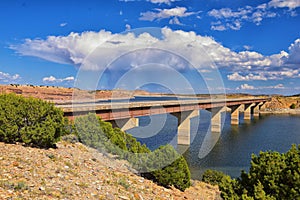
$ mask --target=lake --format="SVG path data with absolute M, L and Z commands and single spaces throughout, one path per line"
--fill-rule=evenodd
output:
M 263 115 L 258 119 L 255 118 L 250 121 L 244 121 L 242 112 L 240 116 L 240 126 L 230 126 L 230 113 L 226 113 L 221 117 L 224 121 L 223 129 L 221 134 L 210 133 L 209 129 L 210 123 L 210 112 L 201 109 L 199 118 L 193 118 L 191 121 L 191 138 L 192 144 L 183 154 L 187 161 L 190 168 L 193 179 L 201 179 L 203 172 L 208 169 L 212 169 L 219 170 L 233 177 L 239 176 L 241 170 L 248 170 L 250 166 L 251 154 L 253 153 L 257 154 L 261 151 L 274 150 L 272 151 L 286 152 L 290 148 L 292 144 L 300 144 L 300 116 L 284 115 Z M 164 115 L 146 116 L 140 118 L 140 126 L 127 131 L 135 136 L 141 143 L 145 143 L 151 150 L 165 144 L 171 144 L 178 149 L 183 148 L 177 145 L 177 118 L 170 114 Z M 206 145 L 209 141 L 216 145 Z

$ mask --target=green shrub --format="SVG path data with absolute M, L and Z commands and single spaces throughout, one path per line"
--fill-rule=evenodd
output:
M 12 94 L 2 94 L 0 97 L 0 141 L 11 143 L 20 142 L 30 145 L 45 148 L 52 147 L 58 141 L 60 137 L 63 133 L 64 127 L 64 123 L 63 112 L 52 104 L 39 99 L 30 98 L 26 98 Z
M 154 164 L 158 164 L 161 169 L 156 170 L 152 172 L 155 181 L 159 184 L 165 187 L 173 186 L 178 189 L 182 191 L 183 191 L 188 188 L 191 184 L 190 179 L 190 172 L 187 164 L 186 161 L 183 156 L 179 155 L 174 148 L 170 145 L 166 145 L 154 151 L 155 158 L 154 160 Z M 169 165 L 168 162 L 172 162 Z
M 290 109 L 295 109 L 296 108 L 296 104 L 294 103 L 293 102 L 290 106 Z
M 249 172 L 250 173 L 242 172 L 240 178 L 232 180 L 228 177 L 223 179 L 219 185 L 221 192 L 221 196 L 225 199 L 264 199 L 268 200 L 275 199 L 300 199 L 300 146 L 293 145 L 291 149 L 287 152 L 282 154 L 277 152 L 267 151 L 269 152 L 261 152 L 258 156 L 254 155 L 252 157 L 251 166 Z
M 212 185 L 219 185 L 222 181 L 222 180 L 226 175 L 222 172 L 214 170 L 206 170 L 203 175 L 202 180 L 203 182 L 208 183 Z

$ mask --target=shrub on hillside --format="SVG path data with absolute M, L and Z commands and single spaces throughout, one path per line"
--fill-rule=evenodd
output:
M 210 170 L 210 169 L 205 171 L 202 177 L 202 181 L 208 183 L 212 185 L 219 185 L 222 181 L 222 180 L 226 175 L 222 172 L 214 170 Z
M 293 102 L 290 106 L 290 109 L 295 109 L 296 108 L 296 104 L 294 103 Z
M 250 173 L 242 172 L 241 177 L 233 180 L 228 177 L 223 178 L 219 185 L 221 192 L 221 196 L 225 199 L 295 199 L 300 199 L 300 146 L 293 145 L 291 149 L 287 152 L 282 154 L 277 152 L 261 152 L 258 156 L 254 155 L 252 157 L 251 166 L 249 172 Z
M 60 137 L 63 133 L 64 127 L 64 123 L 63 112 L 52 104 L 39 99 L 30 98 L 26 98 L 12 94 L 2 94 L 0 97 L 0 141 L 11 143 L 19 142 L 34 146 L 45 148 L 52 147 L 58 141 Z
M 154 160 L 154 164 L 160 164 L 159 169 L 155 170 L 156 171 L 151 172 L 154 177 L 154 180 L 160 184 L 161 185 L 166 187 L 173 186 L 178 189 L 182 191 L 183 191 L 188 188 L 191 184 L 190 179 L 190 172 L 187 164 L 186 161 L 183 156 L 178 154 L 174 148 L 170 145 L 165 145 L 167 146 L 163 146 L 158 149 L 154 151 L 155 158 Z M 168 162 L 172 162 L 169 165 Z M 165 166 L 163 165 L 168 164 Z

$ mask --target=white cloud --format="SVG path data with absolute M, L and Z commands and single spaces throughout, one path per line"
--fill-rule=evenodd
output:
M 248 45 L 244 45 L 243 48 L 248 51 L 252 49 L 252 47 Z
M 151 3 L 158 4 L 164 4 L 162 3 L 170 5 L 172 1 L 173 2 L 178 1 L 180 0 L 147 0 L 151 2 Z
M 43 80 L 44 83 L 58 83 L 67 82 L 74 81 L 74 77 L 72 76 L 60 79 L 53 76 L 48 76 L 50 77 L 44 77 Z
M 8 73 L 2 72 L 0 72 L 0 81 L 3 82 L 7 83 L 11 82 L 15 82 L 19 80 L 21 78 L 19 74 L 16 74 L 12 75 Z
M 171 5 L 172 2 L 180 1 L 182 0 L 148 0 L 146 1 L 150 2 L 154 4 L 164 4 Z M 129 2 L 138 1 L 142 1 L 140 0 L 120 0 L 118 1 L 125 2 Z
M 84 62 L 82 70 L 102 70 L 107 69 L 108 64 L 112 69 L 121 70 L 126 70 L 137 67 L 146 63 L 159 63 L 170 66 L 179 70 L 185 70 L 189 68 L 187 61 L 199 70 L 205 69 L 224 68 L 231 74 L 226 77 L 230 80 L 236 81 L 271 80 L 277 80 L 285 78 L 294 78 L 298 77 L 298 70 L 300 61 L 298 53 L 300 40 L 296 40 L 289 48 L 289 53 L 283 51 L 278 54 L 267 56 L 261 54 L 253 51 L 243 51 L 237 52 L 225 47 L 210 37 L 198 35 L 194 32 L 187 32 L 179 30 L 174 31 L 168 28 L 161 28 L 161 35 L 157 38 L 146 32 L 138 34 L 130 32 L 123 34 L 116 34 L 103 30 L 96 32 L 71 33 L 66 36 L 49 36 L 46 40 L 38 39 L 26 39 L 23 44 L 10 46 L 22 55 L 39 57 L 51 61 L 59 63 L 66 63 L 78 66 Z M 177 55 L 183 57 L 186 61 L 181 60 Z M 88 59 L 84 59 L 88 56 Z
M 270 89 L 286 89 L 283 84 L 278 84 L 274 86 L 262 86 L 256 87 L 251 85 L 245 84 L 240 85 L 242 86 L 235 88 L 238 90 L 255 90 Z
M 291 64 L 298 64 L 299 66 L 300 62 L 300 39 L 296 39 L 298 40 L 295 40 L 293 44 L 290 45 L 289 50 L 289 54 L 285 56 L 288 58 L 285 60 L 286 63 Z
M 243 76 L 241 75 L 237 72 L 234 73 L 230 75 L 227 75 L 228 80 L 237 81 L 244 81 L 259 80 L 267 80 L 267 79 L 262 73 L 260 74 L 255 75 L 251 73 L 247 75 Z
M 228 29 L 223 25 L 212 25 L 211 28 L 211 30 L 222 31 L 224 31 Z
M 251 90 L 255 89 L 255 87 L 251 85 L 246 84 L 242 84 L 240 87 L 240 89 L 245 90 Z
M 127 31 L 131 30 L 131 25 L 127 24 L 126 23 L 125 27 Z
M 279 84 L 277 85 L 276 85 L 272 88 L 277 89 L 284 89 L 285 88 L 283 84 Z
M 174 17 L 173 19 L 170 19 L 169 24 L 184 25 L 179 21 L 178 17 Z
M 151 21 L 163 19 L 175 17 L 186 17 L 194 14 L 196 13 L 191 12 L 187 12 L 187 8 L 183 7 L 175 7 L 177 8 L 165 9 L 156 9 L 155 8 L 156 12 L 150 11 L 144 12 L 146 13 L 141 13 L 141 17 L 138 19 L 146 21 Z
M 214 9 L 208 12 L 208 15 L 217 19 L 218 26 L 216 26 L 216 22 L 212 22 L 211 25 L 211 29 L 214 30 L 222 31 L 230 29 L 235 30 L 240 30 L 243 21 L 250 22 L 252 22 L 256 24 L 256 25 L 260 25 L 262 20 L 265 18 L 272 18 L 277 16 L 276 13 L 272 12 L 267 9 L 267 4 L 262 4 L 256 7 L 246 6 L 242 8 L 238 8 L 235 12 L 230 8 L 228 8 Z
M 233 11 L 229 8 L 224 8 L 217 10 L 218 9 L 214 9 L 208 12 L 208 15 L 214 17 L 218 19 L 229 18 L 241 18 L 247 16 L 247 14 L 251 13 L 252 11 L 252 7 L 248 7 L 244 8 L 239 8 L 238 11 Z
M 68 24 L 66 23 L 62 23 L 61 22 L 60 27 L 64 27 Z
M 285 8 L 285 7 L 290 9 L 294 9 L 298 7 L 300 7 L 300 0 L 273 0 L 271 1 L 267 4 L 271 7 L 280 8 Z

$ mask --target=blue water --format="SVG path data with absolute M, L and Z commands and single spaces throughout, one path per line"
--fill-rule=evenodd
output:
M 191 139 L 192 143 L 190 147 L 185 150 L 183 154 L 189 165 L 193 179 L 200 179 L 204 171 L 208 169 L 213 169 L 222 171 L 233 177 L 239 176 L 241 170 L 248 170 L 250 166 L 251 154 L 253 153 L 257 154 L 261 151 L 273 150 L 274 151 L 285 152 L 290 148 L 292 144 L 300 144 L 300 116 L 282 115 L 264 115 L 257 119 L 253 119 L 250 121 L 243 121 L 243 115 L 240 116 L 240 126 L 230 126 L 230 113 L 227 113 L 222 116 L 224 122 L 221 135 L 210 133 L 210 113 L 206 111 L 200 111 L 200 118 L 193 118 L 191 121 Z M 140 126 L 127 131 L 134 135 L 140 142 L 144 143 L 153 150 L 163 144 L 171 144 L 178 149 L 183 149 L 177 143 L 177 118 L 169 114 L 164 115 L 157 115 L 149 117 L 140 117 Z M 210 142 L 216 145 L 211 149 L 205 147 Z M 209 153 L 203 158 L 203 146 Z

